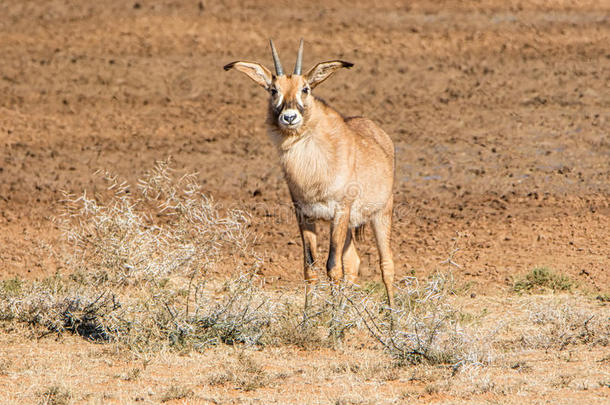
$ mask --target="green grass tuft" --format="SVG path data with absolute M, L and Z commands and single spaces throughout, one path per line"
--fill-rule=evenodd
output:
M 526 293 L 540 292 L 546 290 L 550 290 L 554 292 L 568 292 L 572 290 L 574 286 L 574 282 L 566 276 L 558 274 L 547 268 L 543 267 L 535 268 L 523 278 L 516 281 L 513 285 L 513 290 L 518 293 L 528 292 Z
M 22 292 L 23 282 L 20 278 L 16 277 L 11 279 L 2 280 L 0 286 L 1 289 L 4 294 L 11 296 L 19 295 Z

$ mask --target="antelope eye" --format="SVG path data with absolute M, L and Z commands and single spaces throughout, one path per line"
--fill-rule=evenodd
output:
M 271 88 L 270 92 L 272 96 L 278 95 L 277 94 L 278 92 L 276 88 Z
M 302 91 L 304 94 L 308 94 L 309 93 L 309 89 L 308 87 L 304 87 L 302 90 Z

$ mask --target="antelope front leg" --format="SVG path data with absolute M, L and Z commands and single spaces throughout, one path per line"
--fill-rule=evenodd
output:
M 351 284 L 355 284 L 357 280 L 359 269 L 360 262 L 361 262 L 355 247 L 353 231 L 354 230 L 348 229 L 346 237 L 345 244 L 343 251 L 343 265 L 344 275 L 345 281 Z
M 306 284 L 305 289 L 305 309 L 307 309 L 310 300 L 311 286 L 313 284 L 317 281 L 317 275 L 315 268 L 317 245 L 317 236 L 315 220 L 302 215 L 297 208 L 296 213 L 302 240 L 304 263 L 304 279 Z
M 350 207 L 341 207 L 337 209 L 331 225 L 330 236 L 330 244 L 328 260 L 326 266 L 328 276 L 333 283 L 339 283 L 343 277 L 343 252 L 346 240 L 348 229 L 350 214 Z

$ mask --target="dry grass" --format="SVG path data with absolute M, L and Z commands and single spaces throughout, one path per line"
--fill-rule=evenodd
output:
M 244 391 L 253 391 L 263 387 L 268 387 L 271 382 L 278 378 L 282 378 L 283 375 L 274 376 L 267 373 L 263 369 L 251 356 L 247 355 L 243 350 L 237 354 L 236 359 L 231 359 L 222 365 L 222 370 L 212 374 L 208 377 L 207 382 L 210 386 L 229 386 L 234 389 Z
M 215 345 L 297 345 L 303 348 L 338 347 L 343 345 L 348 335 L 364 331 L 392 357 L 406 363 L 450 364 L 456 367 L 467 364 L 488 364 L 492 356 L 493 331 L 488 334 L 471 330 L 452 303 L 453 285 L 451 277 L 440 273 L 422 283 L 412 276 L 402 280 L 396 295 L 397 306 L 390 310 L 375 289 L 321 284 L 317 286 L 307 312 L 303 313 L 303 302 L 293 294 L 281 295 L 265 290 L 261 278 L 255 274 L 263 263 L 250 248 L 249 221 L 247 214 L 238 210 L 221 211 L 209 196 L 202 193 L 194 175 L 175 177 L 168 162 L 160 162 L 136 185 L 128 184 L 107 173 L 102 174 L 107 190 L 94 196 L 66 197 L 63 214 L 58 220 L 72 249 L 64 262 L 68 275 L 58 274 L 41 282 L 25 283 L 17 279 L 4 281 L 0 293 L 0 319 L 40 328 L 39 334 L 72 332 L 94 341 L 112 343 L 135 352 L 157 351 L 167 347 L 173 350 L 203 350 Z M 227 261 L 236 256 L 247 266 L 236 268 L 233 278 L 220 284 L 210 279 L 209 273 L 220 260 Z
M 53 385 L 43 390 L 38 392 L 40 400 L 39 404 L 50 405 L 66 405 L 70 403 L 72 398 L 70 391 L 58 385 Z
M 564 350 L 568 347 L 578 345 L 607 347 L 610 343 L 610 316 L 607 305 L 602 305 L 601 310 L 583 306 L 578 299 L 557 300 L 550 305 L 546 302 L 532 304 L 527 311 L 529 322 L 522 327 L 522 334 L 520 341 L 523 347 Z
M 0 376 L 6 376 L 8 375 L 12 365 L 12 361 L 8 359 L 3 358 L 1 359 L 0 360 Z
M 74 248 L 74 253 L 65 261 L 71 273 L 89 283 L 121 286 L 126 285 L 158 284 L 167 278 L 181 276 L 190 280 L 205 274 L 222 258 L 226 260 L 232 254 L 243 255 L 248 253 L 250 237 L 246 226 L 249 222 L 248 214 L 239 210 L 221 211 L 210 197 L 203 194 L 194 174 L 178 178 L 174 177 L 169 160 L 160 162 L 135 185 L 129 184 L 108 173 L 103 173 L 107 194 L 88 197 L 86 192 L 78 197 L 66 195 L 64 210 L 58 221 L 66 238 Z M 261 264 L 252 260 L 253 266 Z M 222 248 L 225 254 L 221 256 Z
M 574 297 L 529 296 L 504 300 L 490 299 L 484 302 L 492 319 L 511 314 L 510 325 L 501 333 L 495 346 L 496 355 L 490 365 L 463 366 L 456 370 L 450 365 L 422 363 L 408 366 L 383 354 L 367 336 L 348 336 L 342 347 L 307 349 L 291 345 L 250 346 L 242 345 L 220 345 L 209 348 L 204 352 L 167 350 L 143 353 L 116 351 L 113 345 L 93 345 L 77 336 L 65 334 L 59 340 L 47 338 L 28 342 L 18 330 L 0 333 L 1 356 L 11 362 L 7 377 L 0 380 L 0 403 L 30 403 L 40 401 L 39 393 L 53 386 L 65 387 L 71 393 L 73 402 L 109 402 L 130 403 L 138 401 L 159 402 L 174 387 L 192 390 L 193 396 L 186 401 L 220 403 L 263 401 L 285 403 L 310 403 L 363 402 L 388 403 L 446 401 L 455 403 L 487 401 L 516 404 L 532 395 L 547 401 L 562 403 L 568 390 L 574 403 L 587 397 L 589 403 L 604 403 L 601 399 L 608 389 L 607 346 L 574 344 L 561 351 L 556 348 L 523 347 L 519 338 L 530 333 L 519 325 L 522 320 L 528 320 L 530 308 L 544 304 L 551 307 L 559 307 Z M 584 306 L 581 300 L 581 308 L 602 317 L 608 308 Z M 470 297 L 457 297 L 457 304 L 470 304 Z M 8 383 L 19 381 L 20 390 L 8 389 Z M 33 393 L 24 387 L 36 387 Z M 534 328 L 536 324 L 525 325 Z
M 164 392 L 158 400 L 163 403 L 172 401 L 177 400 L 192 398 L 194 394 L 193 390 L 183 386 L 172 385 L 165 393 Z
M 464 399 L 491 395 L 496 399 L 544 388 L 548 394 L 560 389 L 605 390 L 609 375 L 597 372 L 608 360 L 588 361 L 591 370 L 544 374 L 530 354 L 540 351 L 570 365 L 580 360 L 583 350 L 596 351 L 607 348 L 610 340 L 610 316 L 607 302 L 579 294 L 521 295 L 493 301 L 478 297 L 476 310 L 468 308 L 469 296 L 455 289 L 451 271 L 439 272 L 425 280 L 407 277 L 397 283 L 396 307 L 387 309 L 382 291 L 374 286 L 335 286 L 321 282 L 313 291 L 309 308 L 304 313 L 302 295 L 293 290 L 281 293 L 267 289 L 257 271 L 264 263 L 251 249 L 247 214 L 237 210 L 222 211 L 209 197 L 201 193 L 193 176 L 174 177 L 167 162 L 158 163 L 135 187 L 105 173 L 107 190 L 97 195 L 66 198 L 64 214 L 58 218 L 71 248 L 65 260 L 66 273 L 33 283 L 11 278 L 0 283 L 0 320 L 5 334 L 23 336 L 24 330 L 41 342 L 49 334 L 61 339 L 72 334 L 103 344 L 107 365 L 129 353 L 129 360 L 110 375 L 114 380 L 134 387 L 128 398 L 119 391 L 99 400 L 156 401 L 164 402 L 194 400 L 220 402 L 230 392 L 239 392 L 242 400 L 255 400 L 258 391 L 274 391 L 279 402 L 286 399 L 281 387 L 289 386 L 298 391 L 299 384 L 324 386 L 324 402 L 342 404 L 417 401 L 449 395 Z M 59 372 L 55 379 L 37 379 L 36 402 L 60 404 L 89 399 L 92 394 L 78 394 L 58 383 L 66 377 Z M 195 379 L 155 382 L 151 369 L 167 363 L 177 366 L 193 355 L 205 364 Z M 32 365 L 43 361 L 35 357 L 28 366 L 15 356 L 0 361 L 0 375 L 32 378 Z M 527 282 L 559 292 L 565 283 L 548 273 L 536 272 Z M 234 275 L 224 282 L 209 277 L 216 264 L 236 258 Z M 0 400 L 32 398 L 19 393 Z M 158 389 L 143 391 L 143 387 L 157 385 Z M 522 291 L 536 292 L 534 287 Z
M 261 261 L 249 251 L 246 214 L 238 210 L 220 211 L 211 199 L 201 193 L 192 175 L 175 179 L 167 162 L 160 162 L 136 187 L 119 181 L 115 176 L 104 175 L 109 195 L 70 197 L 65 200 L 65 210 L 58 220 L 73 249 L 64 262 L 68 275 L 61 275 L 25 285 L 19 280 L 6 280 L 1 287 L 0 318 L 42 327 L 52 332 L 71 331 L 92 340 L 119 342 L 134 350 L 154 350 L 164 345 L 180 346 L 190 344 L 203 347 L 222 342 L 238 342 L 257 343 L 262 326 L 270 321 L 269 308 L 264 298 L 260 299 L 254 274 Z M 221 259 L 228 260 L 232 256 L 249 258 L 250 268 L 236 268 L 241 275 L 223 285 L 224 294 L 220 297 L 215 295 L 217 289 L 208 285 L 207 273 Z

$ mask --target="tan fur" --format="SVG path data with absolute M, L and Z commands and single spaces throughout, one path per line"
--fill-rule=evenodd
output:
M 360 261 L 355 248 L 353 230 L 370 222 L 376 238 L 384 284 L 387 290 L 389 305 L 393 306 L 393 286 L 394 268 L 390 243 L 393 198 L 392 193 L 394 178 L 394 148 L 390 137 L 372 121 L 362 117 L 344 118 L 335 110 L 311 94 L 311 89 L 328 78 L 333 72 L 342 67 L 351 67 L 350 63 L 339 61 L 319 63 L 305 75 L 279 76 L 264 77 L 266 69 L 249 63 L 237 62 L 227 65 L 226 69 L 237 65 L 239 69 L 269 91 L 271 95 L 268 115 L 269 135 L 277 150 L 282 168 L 295 206 L 303 243 L 304 255 L 304 277 L 309 282 L 315 281 L 316 220 L 326 220 L 331 222 L 331 244 L 327 267 L 328 276 L 336 283 L 342 279 L 352 283 L 356 281 Z M 300 125 L 287 124 L 286 119 L 292 119 Z

